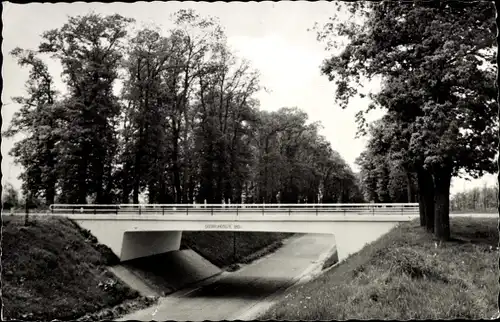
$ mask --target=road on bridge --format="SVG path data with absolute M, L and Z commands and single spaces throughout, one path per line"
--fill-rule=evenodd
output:
M 253 320 L 260 313 L 271 305 L 273 294 L 284 290 L 298 281 L 319 272 L 325 258 L 334 252 L 335 244 L 334 236 L 330 235 L 308 234 L 297 237 L 293 237 L 285 241 L 283 246 L 275 252 L 248 265 L 233 273 L 224 273 L 208 284 L 197 288 L 178 292 L 159 300 L 158 304 L 122 317 L 120 321 L 130 320 L 149 321 L 153 320 L 157 321 L 172 320 L 178 321 L 227 320 Z

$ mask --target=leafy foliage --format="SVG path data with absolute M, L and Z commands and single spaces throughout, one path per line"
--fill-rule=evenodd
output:
M 32 198 L 44 196 L 47 204 L 56 202 L 73 203 L 139 202 L 140 196 L 145 194 L 150 203 L 291 202 L 344 202 L 362 200 L 356 176 L 341 157 L 318 132 L 320 124 L 308 124 L 307 115 L 296 108 L 285 108 L 273 113 L 260 111 L 255 95 L 261 88 L 258 72 L 229 49 L 222 29 L 215 18 L 200 16 L 192 10 L 180 10 L 172 16 L 173 28 L 163 32 L 154 27 L 146 28 L 130 33 L 133 20 L 118 15 L 102 16 L 94 14 L 72 17 L 60 28 L 44 32 L 37 52 L 18 49 L 11 53 L 18 58 L 20 64 L 32 67 L 26 96 L 17 100 L 24 106 L 15 116 L 7 135 L 28 134 L 26 138 L 14 147 L 12 154 L 26 170 L 23 174 L 24 189 L 32 194 Z M 40 56 L 47 54 L 62 64 L 67 93 L 60 96 L 55 90 L 51 76 Z
M 18 191 L 10 184 L 6 184 L 3 188 L 2 199 L 2 209 L 5 210 L 10 210 L 19 207 L 20 203 Z
M 490 2 L 414 1 L 404 3 L 384 1 L 375 3 L 346 3 L 347 11 L 355 18 L 345 22 L 338 22 L 334 19 L 318 31 L 318 39 L 326 41 L 329 47 L 338 49 L 337 44 L 329 40 L 339 37 L 350 42 L 341 51 L 325 61 L 321 71 L 336 84 L 336 99 L 345 108 L 351 98 L 358 94 L 364 95 L 361 84 L 365 79 L 382 78 L 382 90 L 378 93 L 369 93 L 374 103 L 365 111 L 358 113 L 359 126 L 362 134 L 366 133 L 365 112 L 380 106 L 388 111 L 381 130 L 386 131 L 387 141 L 374 140 L 366 155 L 383 156 L 401 163 L 406 169 L 419 174 L 419 188 L 421 192 L 434 189 L 435 197 L 427 194 L 425 203 L 436 203 L 436 234 L 443 239 L 449 238 L 448 210 L 450 178 L 462 170 L 475 177 L 494 170 L 495 150 L 490 148 L 497 143 L 498 121 L 496 113 L 495 67 L 490 63 L 496 58 L 495 45 L 494 5 Z M 429 186 L 429 182 L 421 178 L 432 176 L 434 188 Z

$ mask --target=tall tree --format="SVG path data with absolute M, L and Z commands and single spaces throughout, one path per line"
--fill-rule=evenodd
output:
M 9 183 L 7 183 L 4 187 L 2 193 L 2 208 L 6 210 L 11 210 L 15 208 L 18 208 L 20 204 L 19 195 L 18 191 Z
M 192 10 L 181 10 L 172 15 L 174 27 L 163 33 L 156 28 L 141 29 L 127 38 L 127 31 L 132 20 L 116 15 L 102 17 L 95 14 L 72 17 L 61 28 L 45 32 L 38 52 L 48 54 L 61 63 L 68 92 L 63 96 L 58 96 L 46 67 L 34 52 L 17 49 L 13 53 L 21 64 L 31 66 L 27 96 L 17 100 L 23 105 L 7 134 L 27 133 L 28 137 L 13 148 L 14 157 L 27 168 L 22 178 L 25 189 L 35 201 L 38 196 L 45 196 L 47 202 L 83 203 L 87 202 L 108 203 L 117 201 L 138 203 L 145 194 L 150 203 L 225 202 L 345 202 L 362 200 L 357 177 L 342 158 L 319 133 L 320 123 L 310 123 L 306 114 L 296 108 L 285 108 L 273 113 L 259 111 L 255 95 L 260 89 L 259 75 L 248 62 L 237 57 L 229 48 L 223 31 L 215 18 L 202 18 Z M 120 95 L 116 95 L 117 85 L 122 85 Z
M 415 186 L 415 179 L 409 168 L 408 156 L 406 154 L 407 147 L 403 145 L 407 143 L 400 130 L 392 119 L 385 115 L 382 119 L 372 124 L 369 131 L 370 137 L 366 149 L 357 160 L 357 164 L 361 167 L 361 176 L 364 190 L 368 200 L 379 202 L 414 202 L 416 197 Z
M 340 54 L 328 59 L 323 66 L 322 72 L 337 83 L 337 99 L 345 106 L 351 97 L 357 94 L 361 79 L 382 76 L 384 88 L 380 94 L 372 95 L 376 105 L 385 107 L 412 130 L 408 153 L 412 155 L 414 170 L 431 174 L 435 194 L 434 201 L 435 205 L 434 228 L 436 236 L 442 239 L 449 239 L 449 190 L 451 177 L 463 169 L 474 176 L 481 175 L 483 171 L 491 171 L 495 152 L 490 148 L 496 142 L 497 120 L 493 112 L 495 106 L 494 67 L 488 64 L 496 54 L 493 48 L 495 27 L 493 22 L 494 8 L 491 2 L 416 1 L 404 4 L 385 1 L 378 3 L 354 3 L 347 5 L 352 13 L 366 13 L 363 24 L 357 24 L 358 20 L 342 23 L 329 22 L 319 34 L 319 38 L 330 39 L 334 36 L 347 37 L 350 41 Z M 424 181 L 419 180 L 420 192 L 429 187 L 429 179 L 426 186 L 420 186 Z
M 25 170 L 21 175 L 24 191 L 34 197 L 41 195 L 45 197 L 46 204 L 53 204 L 55 199 L 57 179 L 57 143 L 59 142 L 61 129 L 58 125 L 57 119 L 59 114 L 64 113 L 57 104 L 57 94 L 52 77 L 49 72 L 46 65 L 37 55 L 34 51 L 17 48 L 10 53 L 17 59 L 19 65 L 30 67 L 29 79 L 26 84 L 27 96 L 13 98 L 14 102 L 21 104 L 21 109 L 15 113 L 11 123 L 4 135 L 10 137 L 20 134 L 26 135 L 25 138 L 15 143 L 13 148 L 9 153 L 15 158 L 16 162 L 21 164 Z
M 122 56 L 122 41 L 126 34 L 126 26 L 133 20 L 117 15 L 102 17 L 96 14 L 89 14 L 84 16 L 70 17 L 67 23 L 61 28 L 45 32 L 42 37 L 43 41 L 39 48 L 40 52 L 51 53 L 53 58 L 59 59 L 63 67 L 63 74 L 69 90 L 69 95 L 64 104 L 71 117 L 64 139 L 65 148 L 68 152 L 63 162 L 66 166 L 65 174 L 76 173 L 75 183 L 66 181 L 62 189 L 69 194 L 67 202 L 86 203 L 87 196 L 93 195 L 97 203 L 110 202 L 113 185 L 112 171 L 115 153 L 117 147 L 116 122 L 121 109 L 113 92 L 113 86 L 118 76 L 118 70 Z

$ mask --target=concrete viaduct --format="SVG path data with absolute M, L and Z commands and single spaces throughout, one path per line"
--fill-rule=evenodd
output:
M 123 261 L 167 252 L 180 249 L 182 231 L 231 231 L 317 233 L 334 234 L 339 260 L 343 260 L 350 254 L 358 251 L 368 243 L 373 242 L 401 222 L 406 222 L 418 217 L 418 204 L 238 204 L 211 204 L 207 205 L 187 204 L 147 204 L 135 205 L 131 204 L 109 205 L 66 205 L 56 204 L 50 206 L 52 215 L 71 218 L 83 228 L 89 230 L 98 239 L 99 243 L 106 245 Z

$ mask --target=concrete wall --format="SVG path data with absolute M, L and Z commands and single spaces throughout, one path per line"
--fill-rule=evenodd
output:
M 123 261 L 136 258 L 159 254 L 180 249 L 182 235 L 182 231 L 152 231 L 130 232 L 125 231 L 123 235 L 123 241 L 120 258 Z
M 142 257 L 158 254 L 179 249 L 182 231 L 242 231 L 265 232 L 318 233 L 326 233 L 335 235 L 336 245 L 340 260 L 345 259 L 348 255 L 358 251 L 366 244 L 374 241 L 394 227 L 400 222 L 409 221 L 416 216 L 382 215 L 328 215 L 295 214 L 291 216 L 283 214 L 260 216 L 254 215 L 231 215 L 226 213 L 212 216 L 202 215 L 194 215 L 190 216 L 173 214 L 163 216 L 149 215 L 82 215 L 70 215 L 83 228 L 89 229 L 98 240 L 112 249 L 122 261 Z
M 132 223 L 130 221 L 124 222 L 96 221 L 77 219 L 76 221 L 82 228 L 87 229 L 96 237 L 99 243 L 108 246 L 122 261 L 159 254 L 180 249 L 182 235 L 182 231 L 162 230 L 130 231 L 126 228 Z

